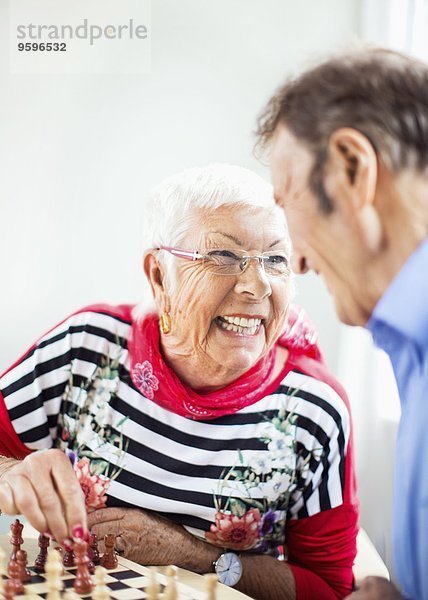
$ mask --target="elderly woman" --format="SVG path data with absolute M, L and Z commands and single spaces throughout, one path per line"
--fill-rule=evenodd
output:
M 7 514 L 23 514 L 39 531 L 49 533 L 66 547 L 89 526 L 99 535 L 116 533 L 118 551 L 141 564 L 174 564 L 201 573 L 216 571 L 220 581 L 257 598 L 341 598 L 351 591 L 357 522 L 348 407 L 343 390 L 327 371 L 314 340 L 314 332 L 290 306 L 292 283 L 289 266 L 290 244 L 283 212 L 275 206 L 271 186 L 252 173 L 239 167 L 216 165 L 189 170 L 166 180 L 154 192 L 146 208 L 144 270 L 157 308 L 106 305 L 89 306 L 66 319 L 45 335 L 1 377 L 0 508 Z

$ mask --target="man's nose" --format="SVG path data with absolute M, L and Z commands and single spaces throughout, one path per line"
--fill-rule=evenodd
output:
M 292 260 L 292 267 L 293 271 L 297 274 L 304 274 L 308 272 L 309 270 L 306 259 L 303 255 L 297 253 L 293 253 Z

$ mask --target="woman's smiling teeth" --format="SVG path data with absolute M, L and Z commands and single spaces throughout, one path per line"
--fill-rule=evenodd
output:
M 235 316 L 220 316 L 216 319 L 223 330 L 232 331 L 249 335 L 254 335 L 258 330 L 261 324 L 262 320 L 259 318 L 248 318 Z

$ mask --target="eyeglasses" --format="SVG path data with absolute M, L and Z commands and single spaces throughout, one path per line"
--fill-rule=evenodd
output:
M 284 254 L 276 252 L 266 252 L 259 255 L 250 255 L 245 251 L 235 249 L 231 250 L 227 249 L 218 249 L 209 251 L 204 254 L 197 251 L 192 251 L 164 246 L 160 246 L 156 250 L 164 250 L 177 257 L 194 261 L 202 261 L 205 268 L 214 274 L 225 275 L 237 275 L 244 272 L 251 260 L 256 259 L 264 272 L 269 276 L 287 276 L 290 272 L 289 262 L 288 257 Z

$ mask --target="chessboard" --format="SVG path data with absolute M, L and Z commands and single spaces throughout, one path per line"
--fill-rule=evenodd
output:
M 87 586 L 89 581 L 89 592 L 76 594 L 75 590 L 77 582 L 82 580 L 82 563 L 76 554 L 70 566 L 66 561 L 65 551 L 51 544 L 48 552 L 49 541 L 26 523 L 27 537 L 22 537 L 23 524 L 17 519 L 10 526 L 11 536 L 0 535 L 0 596 L 7 599 L 46 600 L 78 600 L 82 598 L 90 600 L 177 600 L 250 600 L 247 596 L 233 589 L 218 583 L 215 575 L 211 573 L 204 576 L 173 566 L 165 567 L 146 567 L 119 556 L 114 551 L 114 539 L 108 543 L 108 539 L 115 536 L 109 535 L 104 537 L 105 554 L 96 561 L 92 551 L 92 571 L 88 571 L 88 565 L 84 568 Z M 113 553 L 115 565 L 110 565 L 104 560 L 109 549 Z M 16 589 L 17 579 L 21 579 L 21 590 Z M 76 553 L 82 544 L 77 542 L 74 547 Z M 27 570 L 25 580 L 22 572 L 23 568 Z M 20 574 L 16 571 L 17 565 L 21 566 Z M 7 561 L 11 549 L 15 558 L 11 555 Z M 43 554 L 42 569 L 40 561 Z M 89 558 L 89 552 L 84 554 Z M 98 566 L 100 562 L 104 567 Z
M 151 598 L 149 589 L 151 578 L 155 575 L 158 586 L 158 596 L 160 600 L 168 596 L 165 592 L 168 585 L 168 576 L 156 569 L 144 567 L 122 557 L 118 557 L 118 567 L 108 571 L 105 580 L 111 600 L 134 600 L 147 599 Z M 31 582 L 24 585 L 25 595 L 16 595 L 15 599 L 38 600 L 47 598 L 49 589 L 47 583 L 45 574 L 38 574 L 32 566 L 28 566 L 31 573 Z M 189 585 L 176 581 L 177 600 L 206 600 L 208 592 L 197 591 Z M 64 568 L 64 574 L 61 578 L 63 586 L 61 596 L 65 595 L 67 591 L 73 591 L 76 568 Z M 89 599 L 93 596 L 89 594 L 80 596 Z

